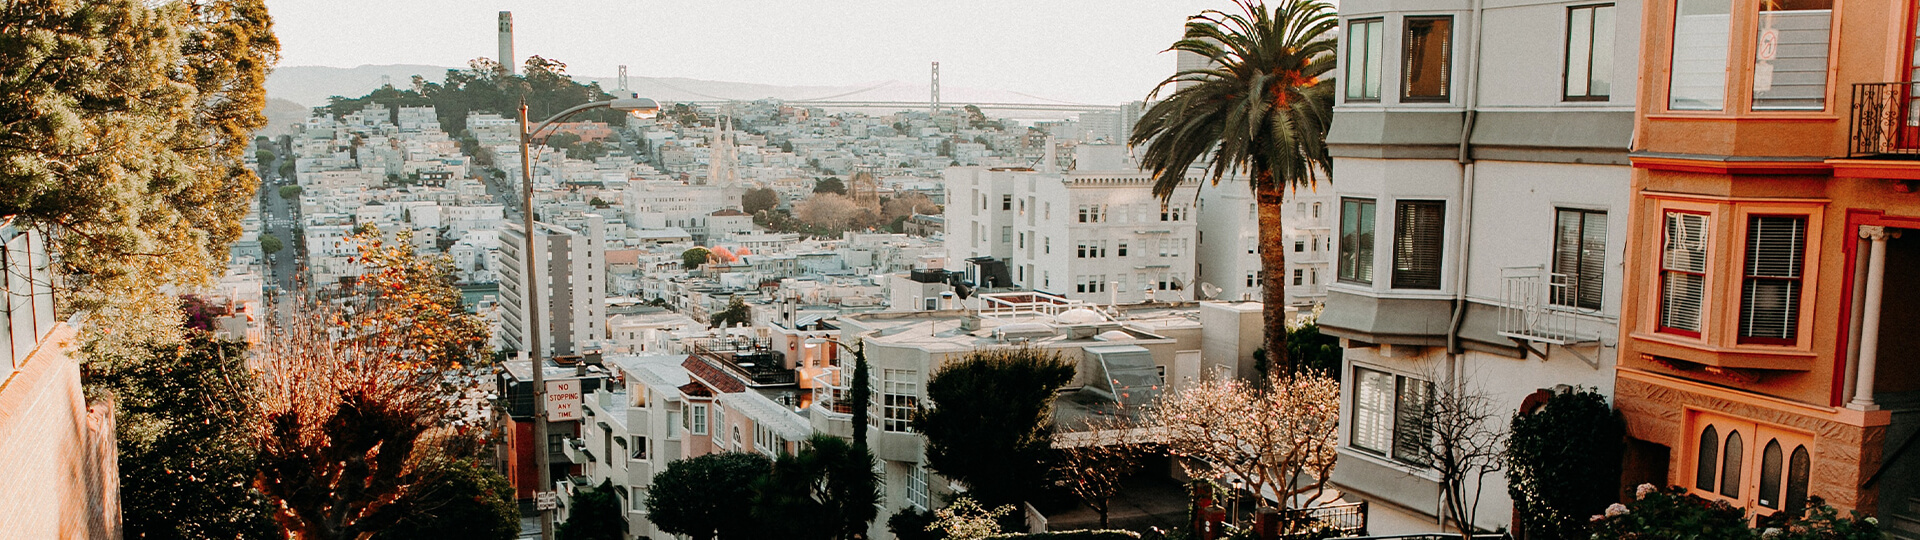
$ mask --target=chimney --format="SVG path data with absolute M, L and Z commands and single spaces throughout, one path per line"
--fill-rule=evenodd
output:
M 1057 164 L 1058 159 L 1056 139 L 1051 135 L 1049 135 L 1045 138 L 1043 159 L 1040 169 L 1041 172 L 1053 173 L 1059 172 Z
M 498 28 L 499 52 L 497 60 L 508 75 L 517 74 L 517 60 L 514 54 L 513 41 L 512 17 L 510 11 L 499 11 L 498 16 Z

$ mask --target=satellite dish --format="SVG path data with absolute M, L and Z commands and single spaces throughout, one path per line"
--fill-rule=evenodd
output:
M 1222 290 L 1221 288 L 1210 283 L 1202 282 L 1200 285 L 1201 299 L 1206 300 L 1211 300 L 1216 299 Z
M 1185 284 L 1178 277 L 1174 277 L 1170 279 L 1173 290 L 1184 290 Z

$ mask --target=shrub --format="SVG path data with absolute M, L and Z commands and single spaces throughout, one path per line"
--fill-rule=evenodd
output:
M 1077 530 L 1073 531 L 1010 534 L 991 536 L 983 540 L 1133 540 L 1142 538 L 1139 533 L 1123 530 Z
M 1711 501 L 1688 494 L 1681 488 L 1674 486 L 1660 491 L 1644 484 L 1638 491 L 1639 498 L 1626 505 L 1616 504 L 1607 508 L 1602 515 L 1593 516 L 1592 540 L 1642 540 L 1665 539 L 1709 540 L 1751 540 L 1754 535 L 1747 526 L 1743 511 L 1723 501 Z
M 1590 389 L 1554 394 L 1543 408 L 1530 414 L 1515 414 L 1505 454 L 1509 471 L 1509 492 L 1527 537 L 1533 540 L 1585 540 L 1588 536 L 1589 518 L 1617 499 L 1615 487 L 1620 476 L 1620 454 L 1624 431 L 1623 423 L 1607 403 L 1604 395 Z

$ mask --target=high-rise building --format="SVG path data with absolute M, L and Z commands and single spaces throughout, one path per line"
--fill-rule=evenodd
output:
M 542 256 L 537 283 L 530 284 L 526 276 L 524 227 L 511 223 L 502 232 L 500 242 L 501 263 L 499 268 L 503 313 L 502 338 L 506 346 L 522 351 L 528 351 L 526 305 L 527 292 L 532 286 L 543 300 L 536 323 L 542 328 L 541 343 L 547 356 L 579 355 L 596 348 L 605 336 L 605 264 L 603 254 L 606 244 L 604 219 L 598 214 L 583 214 L 560 223 L 537 222 L 533 249 Z

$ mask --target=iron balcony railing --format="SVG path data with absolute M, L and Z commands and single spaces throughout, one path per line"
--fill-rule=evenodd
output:
M 1282 525 L 1289 531 L 1299 531 L 1289 534 L 1283 534 L 1283 538 L 1299 537 L 1304 538 L 1318 535 L 1321 530 L 1333 530 L 1343 537 L 1367 535 L 1369 502 L 1364 501 L 1350 503 L 1334 504 L 1306 508 L 1282 510 Z
M 1542 266 L 1502 268 L 1502 321 L 1499 334 L 1510 338 L 1563 345 L 1585 341 L 1591 338 L 1581 335 L 1576 309 L 1563 304 L 1573 297 L 1568 275 L 1549 272 Z
M 1852 115 L 1848 153 L 1849 157 L 1920 157 L 1920 102 L 1916 100 L 1916 82 L 1889 82 L 1885 83 L 1857 83 L 1853 85 Z

